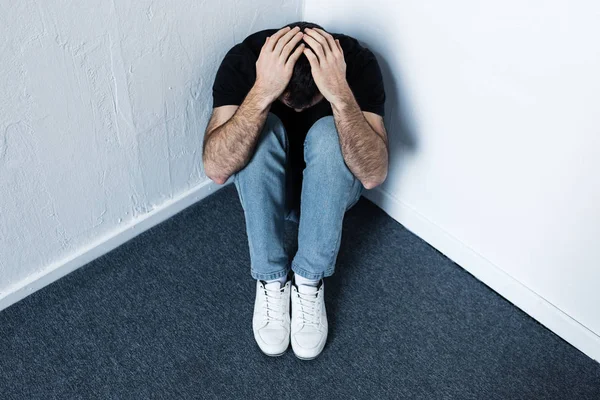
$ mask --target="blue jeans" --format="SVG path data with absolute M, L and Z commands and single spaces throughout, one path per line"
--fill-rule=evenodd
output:
M 309 279 L 318 279 L 333 275 L 342 233 L 342 224 L 345 212 L 358 201 L 364 189 L 362 184 L 347 167 L 344 161 L 333 116 L 324 117 L 315 122 L 308 132 L 304 144 L 304 158 L 306 166 L 302 172 L 302 188 L 298 207 L 289 207 L 294 203 L 290 197 L 289 148 L 287 134 L 281 121 L 276 115 L 269 113 L 250 161 L 243 169 L 234 174 L 234 182 L 244 211 L 251 263 L 251 274 L 254 279 L 271 280 L 285 276 L 291 268 L 296 274 Z M 286 252 L 284 239 L 286 219 L 298 223 L 298 249 L 291 263 Z

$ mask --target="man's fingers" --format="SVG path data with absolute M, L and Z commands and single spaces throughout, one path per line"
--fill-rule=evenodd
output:
M 341 54 L 343 55 L 343 49 L 339 40 L 340 39 L 336 39 L 335 42 Z
M 302 54 L 305 48 L 304 42 L 303 44 L 302 42 L 290 56 L 286 63 L 286 66 L 289 67 L 293 68 L 293 67 L 299 58 Z
M 307 34 L 321 45 L 325 53 L 332 51 L 332 49 L 329 44 L 326 38 L 323 36 L 317 31 L 309 28 L 307 28 L 306 31 Z
M 312 37 L 307 35 L 306 34 L 303 38 L 305 42 L 309 45 L 312 50 L 319 58 L 320 59 L 324 59 L 325 57 L 324 51 L 322 45 L 318 42 Z
M 281 55 L 282 51 L 284 47 L 296 34 L 296 33 L 300 31 L 300 27 L 294 27 L 294 28 L 285 33 L 277 42 L 277 43 L 274 49 L 274 53 L 277 55 Z
M 317 57 L 311 49 L 305 47 L 304 52 L 305 55 L 309 61 L 312 70 L 318 69 L 319 65 L 319 61 Z
M 334 51 L 338 48 L 334 39 L 332 35 L 329 33 L 323 30 L 318 28 L 314 28 L 318 33 L 326 39 L 329 45 L 331 50 Z
M 272 35 L 269 40 L 269 44 L 267 48 L 268 50 L 272 51 L 278 42 L 279 38 L 291 30 L 290 27 L 284 27 Z
M 283 48 L 280 56 L 284 61 L 285 62 L 294 48 L 301 39 L 302 41 L 303 35 L 299 30 Z M 285 38 L 285 37 L 281 39 L 282 42 Z

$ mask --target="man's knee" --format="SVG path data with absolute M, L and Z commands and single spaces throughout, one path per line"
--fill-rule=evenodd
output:
M 269 113 L 266 119 L 262 130 L 257 141 L 254 151 L 249 160 L 242 170 L 238 171 L 238 174 L 243 171 L 256 170 L 259 174 L 266 164 L 273 165 L 273 159 L 280 163 L 285 163 L 288 143 L 285 129 L 281 120 L 274 113 Z
M 268 114 L 258 140 L 257 143 L 257 150 L 261 144 L 267 143 L 267 145 L 273 145 L 281 147 L 285 150 L 287 146 L 287 137 L 285 129 L 283 123 L 279 117 L 272 113 L 268 113 Z
M 338 134 L 333 116 L 329 116 L 318 119 L 313 125 L 308 132 L 304 143 L 305 159 L 319 159 L 328 160 L 331 162 L 343 162 L 343 158 Z

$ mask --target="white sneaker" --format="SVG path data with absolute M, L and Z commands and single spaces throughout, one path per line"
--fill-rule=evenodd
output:
M 279 356 L 286 352 L 289 345 L 290 337 L 290 312 L 289 308 L 291 279 L 282 287 L 278 281 L 267 284 L 265 281 L 257 280 L 257 287 L 253 318 L 253 331 L 256 342 L 262 351 L 269 356 Z
M 291 333 L 291 342 L 294 353 L 298 358 L 305 360 L 310 360 L 316 358 L 324 348 L 328 332 L 328 328 L 324 297 L 324 282 L 322 278 L 317 287 L 302 285 L 297 286 L 294 279 L 292 286 L 291 302 L 292 306 Z

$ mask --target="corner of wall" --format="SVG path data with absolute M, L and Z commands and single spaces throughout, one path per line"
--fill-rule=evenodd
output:
M 483 283 L 579 350 L 600 363 L 600 337 L 582 324 L 568 315 L 546 299 L 471 248 L 441 227 L 430 220 L 392 194 L 379 187 L 366 192 L 364 196 L 378 206 L 392 218 L 446 256 Z

